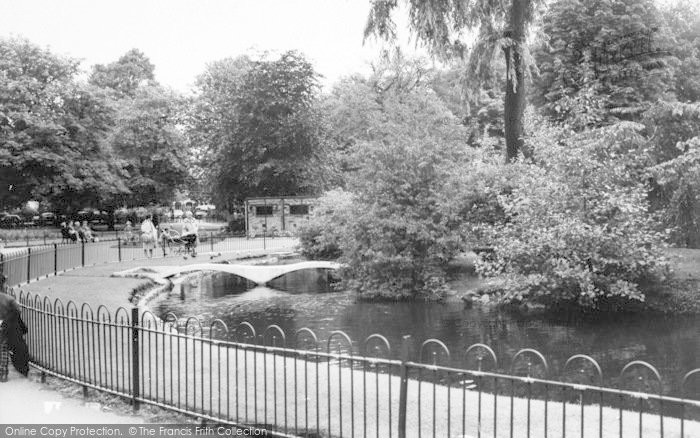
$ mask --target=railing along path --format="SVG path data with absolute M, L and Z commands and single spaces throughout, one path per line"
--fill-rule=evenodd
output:
M 435 338 L 417 344 L 407 335 L 396 349 L 382 334 L 374 334 L 359 343 L 341 331 L 334 331 L 323 341 L 308 327 L 288 333 L 275 324 L 258 330 L 246 321 L 232 328 L 219 318 L 205 324 L 196 317 L 181 318 L 169 312 L 162 319 L 147 310 L 98 307 L 95 312 L 90 306 L 9 290 L 17 299 L 29 331 L 27 337 L 32 365 L 44 375 L 52 375 L 95 390 L 115 394 L 130 400 L 136 410 L 143 402 L 204 420 L 269 431 L 273 436 L 422 437 L 693 437 L 700 436 L 700 401 L 696 389 L 700 381 L 700 369 L 691 370 L 683 377 L 681 397 L 663 394 L 662 376 L 649 362 L 631 361 L 620 370 L 617 388 L 605 387 L 601 368 L 594 358 L 582 354 L 572 356 L 556 371 L 540 352 L 527 348 L 516 352 L 507 363 L 499 359 L 492 348 L 479 342 L 457 353 Z M 53 256 L 27 254 L 29 275 L 42 276 L 47 267 L 75 265 L 75 252 L 53 248 Z M 90 253 L 81 248 L 80 263 Z

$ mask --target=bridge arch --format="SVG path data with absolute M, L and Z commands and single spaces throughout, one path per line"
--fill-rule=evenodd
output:
M 319 269 L 336 270 L 340 268 L 340 263 L 324 261 L 307 261 L 298 263 L 283 265 L 254 265 L 232 264 L 206 263 L 175 267 L 167 270 L 164 274 L 165 279 L 187 272 L 200 271 L 210 271 L 230 273 L 254 282 L 259 285 L 265 285 L 275 279 L 292 272 L 311 269 Z

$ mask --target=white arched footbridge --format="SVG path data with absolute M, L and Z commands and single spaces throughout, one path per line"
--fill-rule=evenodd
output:
M 306 261 L 292 264 L 280 265 L 252 265 L 211 263 L 197 264 L 169 268 L 163 270 L 163 277 L 168 278 L 183 273 L 197 271 L 213 271 L 230 273 L 257 283 L 259 285 L 264 285 L 273 280 L 286 274 L 297 271 L 311 269 L 321 269 L 336 270 L 342 266 L 338 263 L 326 261 Z

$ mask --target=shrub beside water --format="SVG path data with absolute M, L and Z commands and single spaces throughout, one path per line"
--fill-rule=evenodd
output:
M 645 301 L 639 286 L 663 279 L 669 269 L 662 252 L 667 233 L 658 231 L 653 217 L 648 211 L 647 188 L 636 175 L 636 164 L 641 153 L 641 146 L 637 134 L 639 127 L 632 124 L 624 124 L 574 135 L 533 138 L 534 162 L 517 164 L 521 178 L 511 194 L 499 198 L 508 220 L 484 229 L 495 249 L 494 256 L 477 264 L 477 271 L 485 276 L 498 277 L 502 280 L 496 288 L 501 302 L 513 304 L 528 302 L 540 303 L 547 306 L 574 305 L 592 308 L 620 305 L 630 301 Z
M 357 292 L 364 299 L 441 299 L 446 290 L 446 264 L 463 248 L 462 221 L 458 220 L 459 209 L 452 204 L 459 161 L 444 151 L 444 146 L 430 141 L 407 140 L 391 144 L 368 144 L 364 146 L 361 170 L 352 184 L 354 195 L 341 191 L 330 192 L 322 199 L 313 219 L 301 232 L 302 253 L 311 258 L 337 258 L 345 265 L 341 272 L 344 287 Z
M 302 255 L 313 260 L 336 260 L 342 255 L 341 240 L 346 231 L 348 222 L 352 217 L 354 196 L 349 192 L 339 189 L 328 192 L 321 197 L 315 206 L 313 214 L 309 222 L 302 227 L 299 235 Z
M 357 158 L 358 170 L 347 191 L 331 192 L 323 198 L 314 218 L 302 232 L 302 252 L 309 258 L 337 259 L 346 265 L 341 271 L 344 286 L 363 298 L 396 299 L 441 299 L 445 296 L 448 261 L 469 248 L 490 246 L 494 252 L 476 264 L 479 275 L 497 278 L 490 290 L 501 304 L 536 303 L 551 307 L 574 306 L 596 309 L 644 302 L 644 286 L 662 281 L 669 272 L 663 251 L 670 230 L 659 230 L 659 218 L 649 212 L 648 189 L 649 155 L 642 125 L 626 122 L 607 127 L 572 132 L 534 118 L 526 144 L 530 156 L 510 165 L 502 164 L 502 154 L 442 144 L 431 139 L 400 138 L 363 145 Z

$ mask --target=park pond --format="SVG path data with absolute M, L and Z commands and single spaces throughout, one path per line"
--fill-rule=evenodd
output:
M 453 366 L 465 366 L 464 354 L 469 345 L 482 342 L 492 347 L 498 357 L 500 369 L 507 371 L 511 364 L 510 358 L 521 348 L 534 348 L 546 356 L 553 376 L 559 375 L 567 359 L 576 354 L 590 354 L 601 366 L 606 384 L 615 385 L 622 367 L 634 360 L 647 361 L 658 369 L 662 377 L 665 393 L 680 395 L 681 379 L 685 373 L 700 366 L 700 320 L 696 317 L 633 315 L 619 315 L 595 318 L 572 315 L 527 316 L 492 308 L 476 306 L 469 308 L 459 301 L 441 303 L 431 302 L 360 302 L 349 292 L 333 291 L 326 270 L 309 270 L 294 272 L 272 281 L 268 287 L 260 287 L 230 273 L 205 273 L 190 278 L 154 305 L 157 314 L 164 318 L 169 311 L 180 317 L 196 316 L 206 324 L 219 317 L 230 329 L 245 321 L 251 323 L 260 334 L 269 325 L 275 324 L 283 329 L 291 344 L 297 330 L 307 326 L 315 332 L 323 348 L 330 333 L 341 329 L 354 341 L 354 354 L 364 354 L 363 341 L 376 332 L 388 338 L 394 352 L 398 352 L 402 335 L 411 335 L 418 346 L 425 340 L 433 338 L 443 341 L 450 351 Z

